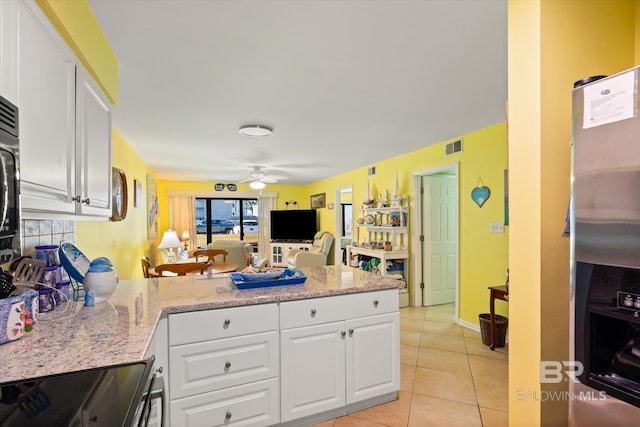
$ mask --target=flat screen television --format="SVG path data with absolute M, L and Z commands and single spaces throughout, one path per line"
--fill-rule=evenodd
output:
M 271 211 L 271 239 L 274 241 L 294 241 L 313 240 L 314 236 L 318 230 L 316 210 L 311 209 L 307 210 L 275 210 Z

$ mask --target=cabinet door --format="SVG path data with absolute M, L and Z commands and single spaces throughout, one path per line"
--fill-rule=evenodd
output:
M 399 315 L 398 312 L 350 320 L 346 322 L 347 335 L 346 346 L 346 394 L 347 404 L 349 404 L 396 391 L 400 388 L 399 316 Z
M 341 335 L 344 330 L 344 321 L 281 331 L 281 418 L 284 422 L 344 406 L 345 402 L 345 338 Z
M 15 100 L 19 109 L 21 196 L 22 209 L 71 213 L 76 210 L 71 200 L 75 191 L 74 163 L 75 147 L 75 64 L 72 53 L 35 3 L 15 2 L 15 35 L 13 48 L 16 53 L 15 75 L 17 91 Z
M 112 179 L 111 164 L 111 113 L 110 106 L 106 99 L 91 77 L 82 67 L 78 66 L 76 90 L 77 108 L 76 127 L 77 131 L 76 156 L 76 186 L 80 200 L 77 206 L 77 214 L 88 215 L 111 216 L 111 183 Z

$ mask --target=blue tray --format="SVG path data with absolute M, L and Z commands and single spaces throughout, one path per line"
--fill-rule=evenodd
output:
M 237 288 L 242 290 L 255 288 L 300 284 L 305 282 L 307 278 L 300 270 L 296 270 L 284 269 L 279 277 L 273 278 L 273 275 L 269 273 L 256 273 L 252 274 L 234 273 L 228 273 Z M 264 275 L 264 279 L 259 279 L 260 275 Z

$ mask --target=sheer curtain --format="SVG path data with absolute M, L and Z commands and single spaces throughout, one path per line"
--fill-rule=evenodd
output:
M 273 194 L 262 194 L 258 194 L 259 216 L 258 222 L 260 227 L 259 234 L 259 251 L 258 255 L 260 259 L 265 259 L 270 260 L 270 243 L 271 241 L 270 236 L 270 212 L 276 208 L 276 196 Z
M 169 227 L 177 232 L 179 237 L 182 238 L 183 232 L 188 231 L 191 240 L 188 246 L 191 249 L 195 248 L 196 231 L 195 222 L 195 197 L 187 195 L 169 195 L 169 204 L 170 208 L 169 223 Z

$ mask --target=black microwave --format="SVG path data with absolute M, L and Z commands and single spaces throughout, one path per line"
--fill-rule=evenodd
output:
M 20 214 L 19 197 L 20 193 L 19 170 L 19 133 L 18 108 L 0 95 L 0 263 L 5 263 L 21 256 L 20 221 Z

